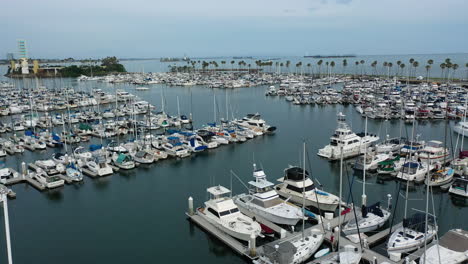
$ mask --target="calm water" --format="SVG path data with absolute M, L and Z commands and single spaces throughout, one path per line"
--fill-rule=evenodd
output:
M 181 160 L 168 160 L 156 163 L 150 166 L 96 180 L 86 177 L 83 184 L 65 186 L 57 190 L 42 193 L 25 184 L 11 187 L 17 194 L 17 199 L 9 202 L 13 249 L 15 263 L 103 263 L 179 263 L 193 261 L 208 263 L 243 263 L 243 259 L 199 228 L 186 220 L 187 197 L 192 196 L 197 207 L 207 199 L 206 190 L 213 182 L 229 187 L 230 181 L 229 173 L 231 169 L 246 182 L 252 178 L 252 161 L 263 166 L 271 182 L 281 177 L 285 166 L 299 164 L 302 140 L 306 140 L 312 174 L 323 184 L 325 190 L 338 193 L 339 185 L 339 164 L 328 162 L 316 156 L 317 150 L 327 143 L 336 126 L 335 116 L 340 110 L 348 116 L 348 122 L 356 132 L 363 131 L 363 120 L 352 107 L 332 106 L 295 106 L 278 97 L 264 97 L 265 87 L 224 90 L 214 90 L 204 87 L 166 87 L 162 85 L 152 85 L 150 91 L 137 91 L 130 85 L 113 86 L 100 83 L 78 83 L 72 80 L 54 80 L 57 86 L 65 85 L 87 90 L 96 87 L 111 91 L 116 88 L 123 88 L 153 103 L 160 109 L 161 94 L 165 94 L 166 112 L 177 114 L 176 100 L 179 96 L 182 114 L 192 112 L 196 128 L 214 119 L 213 95 L 217 98 L 217 115 L 225 115 L 225 100 L 227 91 L 231 110 L 237 118 L 249 113 L 259 112 L 271 124 L 279 127 L 275 135 L 256 138 L 245 143 L 225 146 Z M 468 215 L 465 201 L 454 200 L 446 193 L 435 192 L 433 200 L 441 234 L 452 228 L 468 228 L 465 220 Z M 386 194 L 391 193 L 396 198 L 397 181 L 374 177 L 368 178 L 367 194 L 369 203 L 382 200 L 386 205 Z M 444 121 L 420 123 L 415 131 L 424 139 L 444 139 Z M 399 136 L 399 122 L 378 122 L 369 120 L 369 131 L 381 135 Z M 46 153 L 26 153 L 22 156 L 9 156 L 5 159 L 7 166 L 19 168 L 21 161 L 31 161 L 41 156 L 50 156 L 54 150 L 48 149 Z M 411 189 L 409 207 L 424 210 L 425 185 Z M 3 227 L 0 231 L 0 262 L 6 262 Z M 358 204 L 363 187 L 358 178 L 354 183 L 353 190 L 355 199 Z M 403 200 L 399 199 L 395 221 L 401 220 L 403 213 Z M 233 180 L 234 193 L 245 192 L 241 184 Z M 450 133 L 447 139 L 456 142 L 456 135 Z M 404 126 L 403 135 L 411 131 L 411 126 Z M 53 86 L 53 80 L 45 80 L 46 85 Z

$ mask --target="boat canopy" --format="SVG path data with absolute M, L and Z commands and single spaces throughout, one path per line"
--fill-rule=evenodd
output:
M 380 207 L 380 202 L 378 202 L 372 205 L 368 206 L 363 205 L 362 208 L 362 215 L 364 218 L 368 216 L 366 215 L 369 213 L 371 213 L 380 217 L 382 217 L 384 216 L 382 211 Z
M 408 168 L 417 168 L 419 165 L 419 163 L 415 162 L 408 162 L 404 164 L 403 167 Z
M 302 168 L 298 167 L 291 167 L 287 169 L 286 168 L 285 173 L 284 180 L 301 181 L 303 181 L 305 177 L 307 179 L 309 175 L 308 171 L 306 170 L 305 169 L 305 174 L 304 176 L 304 171 Z
M 129 159 L 127 155 L 121 153 L 121 155 L 120 153 L 116 161 L 118 163 L 123 163 L 125 161 Z
M 93 144 L 89 146 L 89 150 L 91 151 L 95 151 L 101 149 L 102 147 L 102 145 L 99 145 Z

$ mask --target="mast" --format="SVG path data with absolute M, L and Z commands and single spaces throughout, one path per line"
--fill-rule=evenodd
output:
M 428 157 L 427 161 L 428 171 L 427 169 L 426 188 L 426 198 L 425 217 L 425 225 L 424 244 L 424 262 L 422 263 L 426 264 L 427 248 L 427 241 L 428 227 L 428 223 L 429 203 L 429 187 L 430 183 L 429 160 L 430 160 Z
M 14 263 L 12 261 L 11 244 L 10 233 L 9 218 L 7 200 L 8 200 L 7 196 L 8 190 L 6 187 L 2 186 L 1 190 L 0 188 L 1 201 L 3 201 L 3 208 L 4 216 L 5 230 L 7 249 L 8 259 L 8 263 L 10 264 Z
M 304 140 L 303 145 L 303 191 L 302 200 L 303 198 L 302 205 L 302 211 L 304 215 L 305 209 L 305 172 L 306 174 L 305 167 L 305 151 L 306 145 Z M 305 232 L 304 234 L 305 222 L 304 217 L 302 217 L 302 239 L 304 242 L 305 238 Z
M 340 167 L 339 194 L 339 213 L 338 211 L 339 217 L 339 226 L 338 224 L 339 229 L 337 241 L 338 251 L 339 251 L 340 240 L 342 227 L 342 214 L 341 216 L 342 208 L 342 194 L 343 172 L 343 145 L 344 144 L 340 143 Z M 339 253 L 338 255 L 338 261 L 339 259 Z
M 404 219 L 408 218 L 407 217 L 408 196 L 409 190 L 409 177 L 407 177 L 406 189 L 405 200 L 405 206 Z M 409 157 L 409 159 L 408 159 L 411 165 L 411 163 L 413 142 L 414 138 L 414 134 L 415 118 L 413 118 L 412 134 L 411 139 Z M 409 167 L 407 172 L 408 174 L 409 172 Z M 429 170 L 429 167 L 428 168 Z M 404 169 L 403 170 L 404 172 Z
M 367 197 L 365 193 L 366 177 L 366 169 L 367 159 L 366 161 L 367 155 L 367 148 L 366 144 L 364 144 L 365 148 L 364 153 L 363 173 L 363 188 L 362 201 L 362 205 L 365 206 L 366 206 Z M 365 131 L 364 138 L 368 137 L 367 136 L 367 116 L 366 114 L 365 121 Z

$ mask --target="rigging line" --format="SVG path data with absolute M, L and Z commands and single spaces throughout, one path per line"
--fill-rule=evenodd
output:
M 319 212 L 319 218 L 322 228 L 322 230 L 325 230 L 324 224 L 321 218 L 322 216 L 322 210 L 321 210 L 319 201 L 318 196 L 316 191 L 314 192 L 316 200 L 317 208 Z M 311 179 L 315 179 L 315 177 L 312 177 L 312 171 L 311 167 L 310 156 L 309 156 L 307 148 L 306 149 L 306 153 L 309 170 L 310 176 L 313 178 Z M 321 188 L 322 186 L 318 180 L 316 178 L 316 180 Z M 305 211 L 303 211 L 303 214 L 305 214 Z M 305 143 L 305 138 L 304 141 Z
M 358 233 L 360 243 L 361 251 L 362 253 L 363 244 L 362 239 L 360 234 L 359 225 L 356 212 L 356 207 L 354 203 L 354 199 L 352 194 L 352 190 L 350 189 L 351 198 L 353 206 L 353 210 L 354 216 L 356 220 L 356 226 Z M 349 177 L 348 168 L 345 168 L 346 173 L 348 180 L 348 184 L 349 182 Z M 342 213 L 340 212 L 339 212 L 340 214 Z M 346 218 L 346 213 L 345 216 Z M 350 187 L 351 189 L 351 186 Z M 341 228 L 340 229 L 341 231 Z
M 389 229 L 389 236 L 388 234 L 389 238 L 392 232 L 392 228 L 394 224 L 394 220 L 396 215 L 397 205 L 398 205 L 401 183 L 402 182 L 398 181 L 395 186 L 396 191 L 394 191 L 399 193 L 395 196 L 397 197 L 395 203 L 392 217 Z

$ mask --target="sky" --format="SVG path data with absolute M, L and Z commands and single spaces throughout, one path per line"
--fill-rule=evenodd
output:
M 82 0 L 78 1 L 58 0 L 24 0 L 20 1 L 2 0 L 0 12 L 0 58 L 4 58 L 8 52 L 17 53 L 17 39 L 26 39 L 30 58 L 95 58 L 111 56 L 126 58 L 179 57 L 186 55 L 191 57 L 224 56 L 295 56 L 324 54 L 354 54 L 363 55 L 450 53 L 468 52 L 468 0 L 237 0 L 233 1 L 221 0 Z

